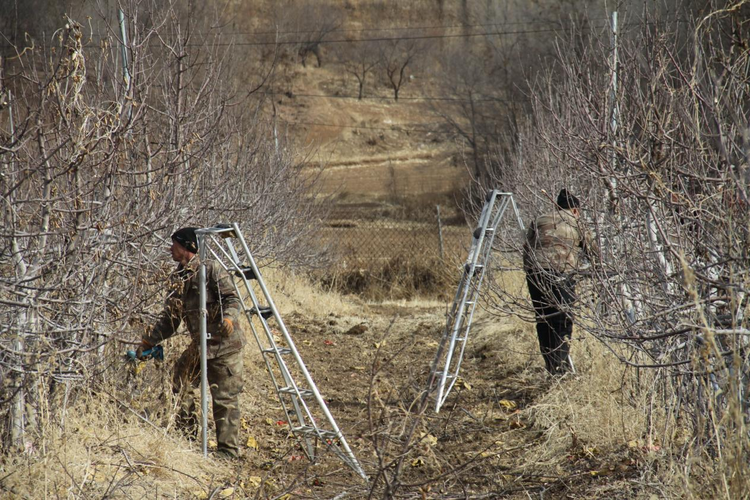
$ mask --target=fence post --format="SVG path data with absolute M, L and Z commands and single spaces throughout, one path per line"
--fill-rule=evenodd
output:
M 437 220 L 438 233 L 439 247 L 439 251 L 440 259 L 443 260 L 444 258 L 444 250 L 442 230 L 442 224 L 440 214 L 440 206 L 436 204 Z

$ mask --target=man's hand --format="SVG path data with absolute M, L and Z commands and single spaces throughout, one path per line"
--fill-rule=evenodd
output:
M 232 320 L 228 317 L 224 317 L 219 330 L 220 335 L 224 336 L 224 337 L 228 336 L 232 334 L 234 330 L 234 326 Z
M 148 357 L 143 356 L 143 352 L 152 348 L 154 346 L 148 342 L 144 340 L 142 340 L 140 345 L 139 346 L 136 351 L 136 358 L 140 360 L 148 359 L 146 358 Z

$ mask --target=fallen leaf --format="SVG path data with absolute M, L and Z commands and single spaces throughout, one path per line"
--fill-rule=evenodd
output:
M 411 461 L 411 466 L 416 468 L 424 465 L 424 460 L 420 457 L 417 458 Z
M 227 498 L 233 495 L 235 490 L 232 486 L 221 491 L 219 495 L 220 498 Z
M 247 441 L 246 446 L 253 449 L 258 450 L 258 444 L 256 440 L 253 436 L 249 436 Z
M 337 345 L 332 341 L 327 339 L 323 341 L 325 345 L 333 346 Z
M 456 382 L 456 386 L 457 385 L 464 388 L 469 391 L 471 391 L 472 387 L 470 384 L 463 379 L 459 378 Z
M 274 425 L 274 421 L 269 417 L 268 416 L 265 420 L 265 422 L 269 425 Z
M 277 422 L 276 420 L 276 425 L 279 426 L 283 426 L 287 424 L 287 422 L 282 420 L 278 420 Z
M 430 434 L 422 433 L 421 437 L 427 445 L 432 446 L 433 446 L 437 445 L 438 441 L 438 439 L 434 436 Z
M 262 482 L 262 478 L 258 476 L 252 476 L 248 478 L 248 486 L 255 488 L 258 488 Z
M 511 400 L 504 400 L 499 400 L 499 404 L 508 410 L 512 410 L 516 408 L 517 406 L 516 402 Z
M 204 500 L 208 499 L 208 493 L 202 490 L 194 493 L 196 499 L 200 500 Z

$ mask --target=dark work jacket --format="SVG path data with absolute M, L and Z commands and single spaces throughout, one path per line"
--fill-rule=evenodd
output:
M 213 261 L 207 261 L 206 266 L 206 284 L 207 330 L 211 337 L 207 342 L 207 357 L 211 359 L 240 351 L 246 342 L 238 320 L 241 315 L 241 304 L 230 277 L 222 267 Z M 200 346 L 200 307 L 199 260 L 196 255 L 186 266 L 179 265 L 177 269 L 170 277 L 170 283 L 164 309 L 148 335 L 144 336 L 143 340 L 153 345 L 158 344 L 175 334 L 183 320 L 194 343 Z M 229 336 L 222 336 L 219 332 L 224 317 L 231 318 L 235 329 Z

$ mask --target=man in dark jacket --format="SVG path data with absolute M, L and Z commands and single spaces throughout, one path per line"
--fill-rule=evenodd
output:
M 541 351 L 547 371 L 552 374 L 561 374 L 571 369 L 569 350 L 569 340 L 572 334 L 573 323 L 570 308 L 576 299 L 574 273 L 579 269 L 581 253 L 591 260 L 598 252 L 589 233 L 580 227 L 580 200 L 563 188 L 558 195 L 555 212 L 540 216 L 534 220 L 527 232 L 524 248 L 524 266 L 529 291 L 535 311 L 537 332 Z
M 237 322 L 241 312 L 240 302 L 230 277 L 223 268 L 210 260 L 206 265 L 206 295 L 207 317 L 207 375 L 211 393 L 219 454 L 231 457 L 239 456 L 239 431 L 240 421 L 239 396 L 243 388 L 243 367 L 242 350 L 245 344 L 245 337 Z M 199 264 L 196 228 L 187 227 L 178 230 L 172 236 L 171 256 L 179 265 L 171 276 L 164 309 L 151 329 L 142 339 L 136 354 L 140 359 L 144 351 L 162 342 L 176 333 L 181 323 L 185 322 L 192 342 L 176 362 L 173 378 L 172 388 L 180 403 L 177 424 L 191 436 L 196 436 L 198 423 L 195 411 L 194 389 L 200 383 L 200 309 Z

